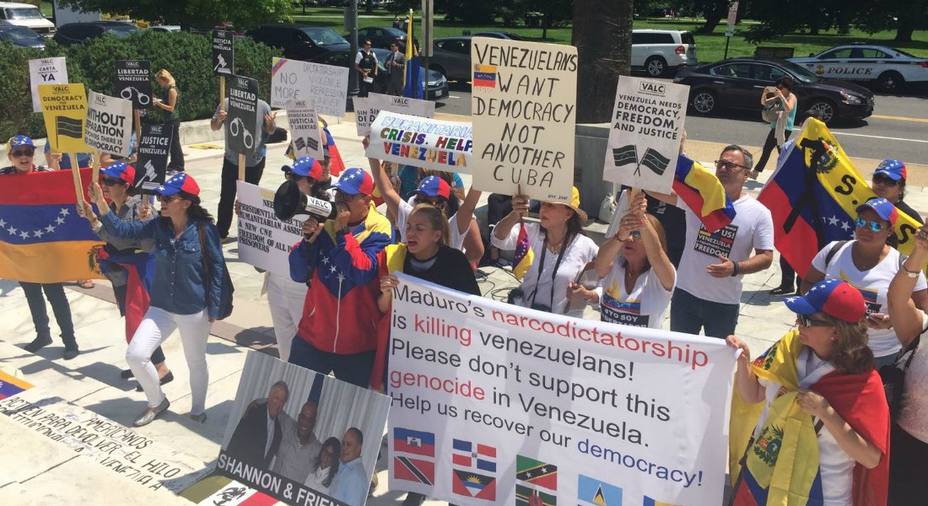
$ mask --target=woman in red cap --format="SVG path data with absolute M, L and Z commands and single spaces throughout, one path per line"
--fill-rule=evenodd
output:
M 154 240 L 155 269 L 151 287 L 151 304 L 129 345 L 125 358 L 148 398 L 148 407 L 135 422 L 135 426 L 147 425 L 171 405 L 160 388 L 157 372 L 151 361 L 151 355 L 175 329 L 179 329 L 190 374 L 191 394 L 190 418 L 201 423 L 206 421 L 205 405 L 208 377 L 206 358 L 206 345 L 211 324 L 219 316 L 225 267 L 218 232 L 209 213 L 200 206 L 199 188 L 195 180 L 184 171 L 173 176 L 157 189 L 161 206 L 160 217 L 147 222 L 119 220 L 110 210 L 98 182 L 91 185 L 91 194 L 101 214 L 99 218 L 109 236 L 138 240 Z M 87 205 L 88 216 L 93 213 Z
M 812 497 L 824 506 L 881 506 L 886 504 L 888 481 L 889 412 L 880 378 L 874 368 L 873 354 L 867 346 L 866 302 L 861 292 L 846 282 L 836 279 L 827 279 L 814 285 L 806 295 L 787 298 L 785 303 L 797 316 L 797 329 L 792 330 L 752 363 L 748 345 L 734 335 L 727 338 L 729 346 L 740 349 L 735 378 L 735 391 L 741 402 L 762 408 L 745 411 L 736 402 L 732 409 L 732 450 L 742 459 L 732 469 L 735 506 L 767 504 L 767 498 L 783 504 L 804 504 Z M 770 484 L 772 475 L 780 476 L 775 487 Z M 743 430 L 753 426 L 753 433 Z

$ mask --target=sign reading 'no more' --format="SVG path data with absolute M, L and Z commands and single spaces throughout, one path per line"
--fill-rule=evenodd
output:
M 229 103 L 226 134 L 231 136 L 229 147 L 233 152 L 238 153 L 250 154 L 255 152 L 259 141 L 261 119 L 258 118 L 257 106 L 258 84 L 256 80 L 248 77 L 235 76 L 230 80 L 229 93 Z

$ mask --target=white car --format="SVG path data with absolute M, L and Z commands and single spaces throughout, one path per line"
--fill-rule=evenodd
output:
M 804 66 L 820 77 L 854 81 L 864 81 L 874 83 L 881 89 L 887 91 L 895 91 L 901 89 L 907 83 L 923 83 L 928 81 L 928 59 L 916 57 L 900 50 L 878 45 L 852 44 L 833 47 L 818 54 L 803 58 L 790 58 L 789 61 Z
M 650 77 L 658 77 L 663 75 L 669 70 L 679 69 L 684 66 L 697 64 L 695 39 L 690 32 L 675 30 L 638 29 L 632 31 L 631 67 L 636 70 L 644 70 Z
M 0 20 L 4 21 L 8 24 L 28 28 L 42 35 L 52 35 L 55 31 L 55 25 L 43 16 L 39 8 L 34 5 L 24 3 L 0 2 Z

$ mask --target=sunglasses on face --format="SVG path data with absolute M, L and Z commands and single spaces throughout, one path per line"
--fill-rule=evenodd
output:
M 103 178 L 102 183 L 106 186 L 112 186 L 121 185 L 123 184 L 123 180 L 114 178 Z
M 32 149 L 16 149 L 11 152 L 11 155 L 15 157 L 28 156 L 30 157 L 34 155 L 34 150 Z
M 797 315 L 797 322 L 800 326 L 805 327 L 833 327 L 834 325 L 830 322 L 822 320 L 814 319 L 807 315 Z
M 159 194 L 158 199 L 162 204 L 167 204 L 178 200 L 181 198 L 178 196 L 166 196 L 160 195 Z
M 879 232 L 884 229 L 884 225 L 878 221 L 874 220 L 865 220 L 862 218 L 857 218 L 855 222 L 856 227 L 862 229 L 866 228 L 873 232 Z
M 717 160 L 715 163 L 717 169 L 722 169 L 726 170 L 733 171 L 737 169 L 747 169 L 747 167 L 724 160 Z

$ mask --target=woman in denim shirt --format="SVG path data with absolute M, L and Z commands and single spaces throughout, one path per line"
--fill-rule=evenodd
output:
M 208 374 L 205 352 L 210 328 L 218 313 L 225 266 L 218 233 L 210 215 L 199 204 L 199 187 L 193 178 L 185 173 L 177 173 L 157 189 L 161 205 L 160 218 L 145 222 L 120 221 L 109 209 L 98 183 L 91 185 L 91 193 L 101 213 L 100 220 L 108 234 L 114 237 L 154 240 L 155 271 L 151 289 L 151 305 L 131 341 L 125 358 L 148 398 L 148 407 L 135 422 L 135 426 L 147 425 L 170 406 L 160 387 L 157 372 L 151 361 L 151 354 L 175 329 L 179 329 L 190 374 L 192 404 L 190 418 L 201 423 L 206 419 L 205 408 Z M 200 226 L 203 230 L 209 276 L 207 281 L 200 237 Z

